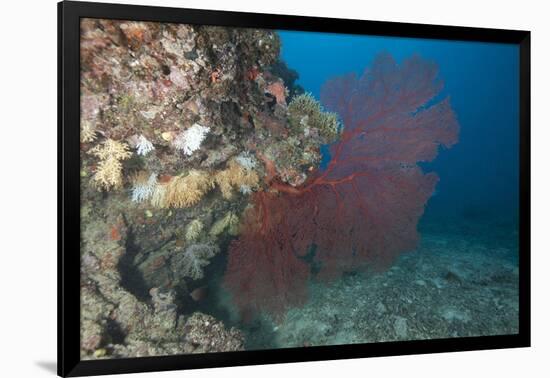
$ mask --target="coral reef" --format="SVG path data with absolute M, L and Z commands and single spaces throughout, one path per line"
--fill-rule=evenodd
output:
M 384 55 L 360 78 L 348 76 L 327 82 L 322 97 L 325 108 L 296 84 L 297 74 L 279 59 L 280 41 L 275 31 L 116 20 L 81 19 L 81 75 L 81 180 L 82 272 L 81 355 L 85 359 L 239 350 L 245 345 L 242 333 L 197 310 L 209 272 L 228 257 L 224 283 L 242 314 L 267 312 L 278 318 L 289 306 L 304 303 L 312 273 L 321 278 L 334 278 L 349 270 L 384 266 L 416 242 L 416 224 L 437 180 L 435 174 L 424 174 L 416 162 L 434 159 L 439 145 L 451 146 L 456 138 L 456 121 L 447 100 L 427 105 L 441 89 L 435 78 L 435 67 L 415 57 L 400 66 Z M 321 165 L 327 145 L 332 159 L 326 168 Z M 227 257 L 220 248 L 230 245 Z
M 218 245 L 238 233 L 240 215 L 248 204 L 249 196 L 261 188 L 264 169 L 255 154 L 273 143 L 271 138 L 258 137 L 256 119 L 287 128 L 286 90 L 279 76 L 269 71 L 279 57 L 279 37 L 274 31 L 117 20 L 81 19 L 81 76 L 81 156 L 82 294 L 82 357 L 88 359 L 234 350 L 243 348 L 243 337 L 237 330 L 226 330 L 222 323 L 208 315 L 197 313 L 197 308 L 186 300 L 205 273 L 204 269 L 219 251 Z
M 253 194 L 254 206 L 246 210 L 242 235 L 231 244 L 225 282 L 242 313 L 266 311 L 279 318 L 290 307 L 303 303 L 307 297 L 307 284 L 312 270 L 308 261 L 312 261 L 318 278 L 327 280 L 342 276 L 343 272 L 370 269 L 385 269 L 400 253 L 415 248 L 418 238 L 416 226 L 438 179 L 435 173 L 424 174 L 417 163 L 434 159 L 440 145 L 450 147 L 457 141 L 458 123 L 447 99 L 427 105 L 441 90 L 442 84 L 437 78 L 437 66 L 414 55 L 399 66 L 388 54 L 382 54 L 360 78 L 350 75 L 330 80 L 322 88 L 322 100 L 326 107 L 338 113 L 345 125 L 340 138 L 330 146 L 331 159 L 326 169 L 312 172 L 304 183 L 296 186 L 285 183 L 278 178 L 275 163 L 264 157 L 270 191 Z
M 128 228 L 122 217 L 119 216 L 105 221 L 97 221 L 84 229 L 82 242 L 81 287 L 81 357 L 85 359 L 135 357 L 201 352 L 213 352 L 243 349 L 243 335 L 234 328 L 227 330 L 222 323 L 207 315 L 196 313 L 188 317 L 178 315 L 174 291 L 154 287 L 149 290 L 149 303 L 142 302 L 121 286 L 122 279 L 118 267 L 127 252 L 125 248 L 128 232 Z

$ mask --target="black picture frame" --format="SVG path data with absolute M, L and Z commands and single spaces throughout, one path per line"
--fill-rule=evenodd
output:
M 58 4 L 58 375 L 63 376 L 76 376 L 157 371 L 324 360 L 490 349 L 522 347 L 530 347 L 530 32 L 507 30 L 324 18 L 144 6 L 64 1 Z M 520 120 L 520 223 L 519 236 L 520 246 L 519 269 L 519 334 L 414 341 L 385 342 L 365 344 L 218 353 L 89 361 L 81 361 L 79 353 L 79 318 L 80 304 L 79 281 L 79 238 L 80 215 L 79 136 L 79 21 L 82 17 L 212 25 L 387 36 L 392 36 L 517 44 L 520 50 Z

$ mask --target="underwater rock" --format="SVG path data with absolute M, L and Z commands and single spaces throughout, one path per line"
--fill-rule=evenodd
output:
M 185 342 L 185 353 L 202 353 L 228 351 L 235 351 L 244 350 L 244 336 L 242 332 L 233 327 L 228 330 L 222 323 L 211 316 L 199 312 L 195 312 L 187 321 L 184 328 Z
M 447 282 L 454 284 L 460 284 L 462 283 L 462 279 L 459 274 L 450 270 L 445 273 L 444 278 Z
M 465 311 L 463 311 L 453 307 L 449 307 L 444 309 L 441 311 L 441 316 L 448 322 L 450 322 L 457 321 L 465 323 L 469 322 L 471 320 L 471 316 Z
M 382 302 L 378 302 L 375 308 L 377 314 L 381 315 L 386 313 L 387 311 L 387 307 Z
M 399 316 L 396 316 L 396 318 L 393 324 L 394 329 L 396 336 L 400 339 L 406 339 L 408 335 L 408 330 L 407 319 Z

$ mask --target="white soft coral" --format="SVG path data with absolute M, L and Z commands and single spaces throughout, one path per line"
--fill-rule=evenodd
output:
M 220 251 L 216 244 L 193 244 L 187 247 L 180 258 L 178 269 L 185 275 L 194 280 L 202 278 L 204 274 L 203 269 L 208 264 L 210 259 Z
M 145 156 L 149 153 L 155 149 L 152 143 L 146 138 L 142 135 L 140 135 L 137 142 L 136 146 L 137 152 L 138 155 Z
M 189 156 L 195 151 L 199 149 L 207 134 L 211 129 L 196 123 L 181 133 L 174 139 L 173 143 L 175 148 L 182 151 L 185 155 Z
M 157 185 L 157 173 L 152 173 L 146 181 L 139 181 L 135 183 L 132 189 L 132 202 L 142 202 L 152 197 Z

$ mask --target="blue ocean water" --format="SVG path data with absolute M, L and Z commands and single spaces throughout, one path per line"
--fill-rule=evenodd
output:
M 473 224 L 479 220 L 507 226 L 510 234 L 514 234 L 517 224 L 518 213 L 519 161 L 519 105 L 518 90 L 519 82 L 519 50 L 517 46 L 507 44 L 350 35 L 287 31 L 279 31 L 282 41 L 282 57 L 288 65 L 300 73 L 298 83 L 318 98 L 322 84 L 332 77 L 352 72 L 362 73 L 380 52 L 389 52 L 398 62 L 417 53 L 423 58 L 436 62 L 445 85 L 441 96 L 449 96 L 461 127 L 459 141 L 452 149 L 440 151 L 435 161 L 421 166 L 427 171 L 436 171 L 440 178 L 435 194 L 429 201 L 421 225 L 432 220 Z

